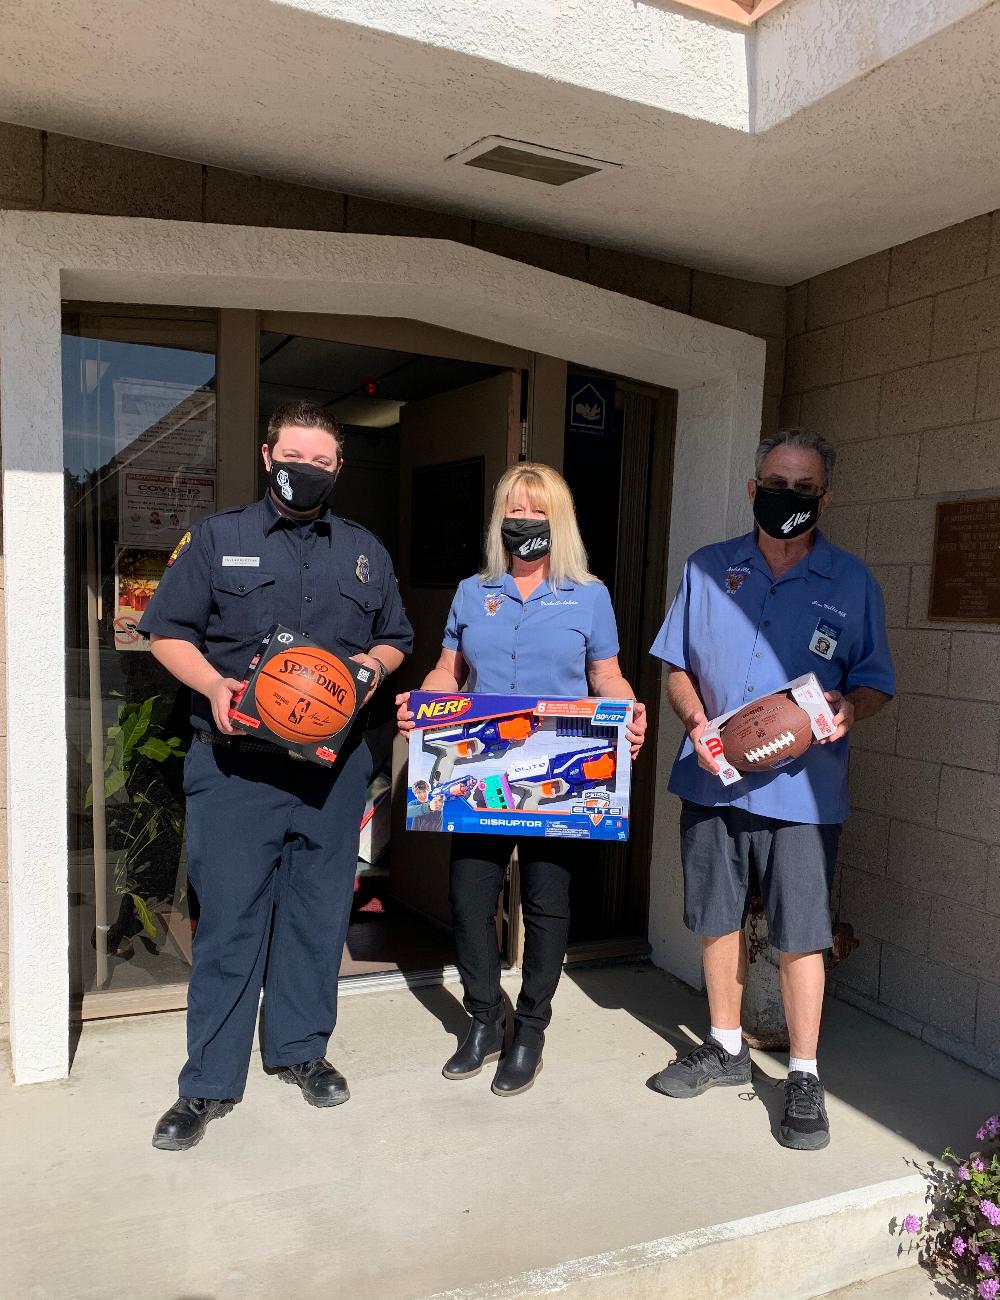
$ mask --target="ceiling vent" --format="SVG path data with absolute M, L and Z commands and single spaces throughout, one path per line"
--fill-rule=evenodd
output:
M 526 142 L 491 135 L 448 159 L 468 166 L 505 174 L 548 185 L 559 186 L 607 171 L 621 171 L 621 165 L 580 155 L 566 153 Z

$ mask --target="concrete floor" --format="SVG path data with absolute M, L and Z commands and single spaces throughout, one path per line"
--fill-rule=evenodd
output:
M 756 1090 L 714 1092 L 692 1102 L 672 1102 L 646 1088 L 645 1081 L 704 1028 L 704 999 L 646 964 L 575 971 L 562 979 L 542 1073 L 532 1091 L 517 1099 L 498 1100 L 489 1090 L 490 1071 L 467 1083 L 448 1083 L 439 1071 L 465 1021 L 454 987 L 383 991 L 343 998 L 331 1056 L 350 1078 L 352 1101 L 330 1112 L 308 1108 L 294 1089 L 262 1074 L 255 1058 L 245 1100 L 189 1154 L 162 1154 L 149 1146 L 153 1123 L 173 1098 L 185 1038 L 182 1014 L 89 1023 L 79 1044 L 70 1081 L 21 1089 L 0 1085 L 0 1182 L 6 1207 L 0 1218 L 0 1289 L 4 1300 L 72 1300 L 140 1293 L 158 1300 L 228 1300 L 291 1294 L 302 1300 L 409 1300 L 464 1288 L 486 1295 L 482 1284 L 808 1202 L 914 1174 L 913 1162 L 967 1139 L 997 1103 L 997 1083 L 839 1002 L 828 1006 L 822 1055 L 833 1134 L 832 1147 L 817 1154 L 786 1152 L 772 1137 L 781 1112 L 784 1062 L 758 1053 Z M 516 1283 L 488 1294 L 527 1294 Z

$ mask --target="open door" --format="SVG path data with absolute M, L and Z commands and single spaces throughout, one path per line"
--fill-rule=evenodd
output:
M 400 412 L 400 534 L 398 579 L 415 635 L 414 655 L 399 674 L 400 688 L 416 688 L 438 658 L 446 618 L 458 581 L 476 571 L 482 563 L 482 541 L 494 486 L 506 467 L 518 459 L 521 442 L 521 372 L 506 370 L 490 378 L 445 394 L 407 403 Z M 434 922 L 449 927 L 447 836 L 405 833 L 406 746 L 397 736 L 393 762 L 393 831 L 391 839 L 390 882 L 392 897 Z

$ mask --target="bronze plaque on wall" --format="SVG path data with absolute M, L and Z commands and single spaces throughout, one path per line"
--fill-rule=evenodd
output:
M 937 504 L 934 553 L 928 615 L 929 621 L 1000 622 L 1000 498 L 981 499 L 941 502 Z

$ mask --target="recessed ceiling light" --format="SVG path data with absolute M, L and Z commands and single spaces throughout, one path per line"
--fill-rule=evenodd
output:
M 492 136 L 483 139 L 468 148 L 453 155 L 448 159 L 464 165 L 501 173 L 549 185 L 559 186 L 610 170 L 621 170 L 620 164 L 555 150 L 530 143 Z

